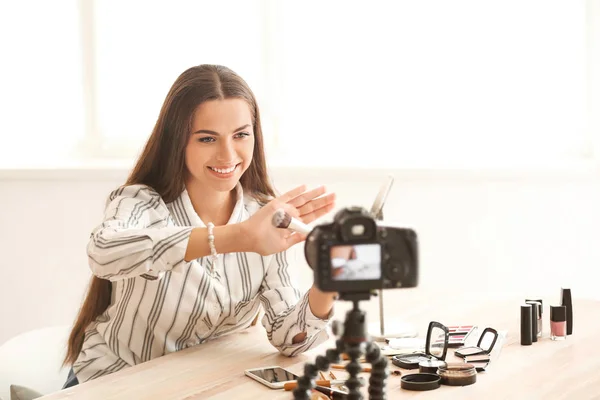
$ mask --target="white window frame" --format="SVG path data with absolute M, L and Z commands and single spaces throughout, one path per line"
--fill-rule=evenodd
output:
M 95 32 L 94 17 L 94 5 L 96 0 L 78 0 L 82 43 L 82 65 L 84 81 L 85 125 L 84 139 L 77 147 L 77 152 L 80 158 L 70 165 L 79 168 L 89 165 L 93 168 L 128 169 L 134 161 L 124 158 L 131 156 L 131 150 L 135 148 L 141 149 L 144 143 L 131 143 L 115 145 L 102 135 L 98 128 L 98 118 L 94 39 Z M 535 174 L 542 173 L 552 177 L 558 172 L 600 175 L 600 0 L 585 0 L 586 9 L 587 73 L 587 93 L 588 115 L 586 134 L 589 145 L 585 160 L 567 165 L 549 165 L 541 166 L 528 170 Z M 268 73 L 276 76 L 279 71 L 274 57 L 280 44 L 274 39 L 276 35 L 268 33 L 277 31 L 278 17 L 278 2 L 263 1 L 268 23 L 265 29 L 265 34 L 270 41 L 267 45 L 274 51 L 265 53 L 265 65 L 272 69 Z M 459 171 L 440 170 L 434 167 L 416 170 L 429 175 L 436 170 L 443 175 L 459 173 L 480 177 L 485 174 L 493 176 L 500 174 L 518 175 L 528 171 L 527 167 L 521 169 L 513 167 L 495 169 L 483 168 L 475 168 Z M 272 120 L 274 131 L 271 138 L 266 144 L 268 152 L 277 152 L 278 140 L 276 104 L 268 104 L 269 99 L 277 99 L 277 88 L 270 86 L 268 90 L 269 96 L 260 102 L 265 110 L 273 110 L 275 118 Z M 292 173 L 299 170 L 310 174 L 311 168 L 302 166 L 297 167 L 271 162 L 271 166 Z M 375 177 L 385 172 L 380 168 L 357 166 L 352 171 L 362 170 Z M 387 173 L 414 173 L 415 169 L 405 166 L 398 166 Z M 343 174 L 344 168 L 331 168 Z M 313 172 L 317 174 L 322 173 L 322 169 L 316 168 Z

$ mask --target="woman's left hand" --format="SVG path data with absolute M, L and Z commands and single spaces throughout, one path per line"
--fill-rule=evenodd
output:
M 294 216 L 307 224 L 330 212 L 335 207 L 335 193 L 329 193 L 323 196 L 321 195 L 325 194 L 326 190 L 325 186 L 321 186 L 301 194 L 286 202 L 294 207 L 298 211 L 298 215 Z

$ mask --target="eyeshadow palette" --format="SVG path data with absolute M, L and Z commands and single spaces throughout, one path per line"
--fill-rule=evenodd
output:
M 453 348 L 460 347 L 464 346 L 468 338 L 477 327 L 478 326 L 472 325 L 456 325 L 452 326 L 448 326 L 449 334 L 449 338 L 448 347 Z M 437 342 L 442 342 L 444 338 L 440 338 Z

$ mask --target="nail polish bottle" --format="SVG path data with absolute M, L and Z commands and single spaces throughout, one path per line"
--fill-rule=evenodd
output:
M 550 306 L 550 316 L 551 338 L 553 340 L 565 340 L 567 335 L 567 311 L 565 306 Z

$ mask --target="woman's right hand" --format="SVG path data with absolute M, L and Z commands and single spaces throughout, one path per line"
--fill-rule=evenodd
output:
M 293 217 L 302 219 L 299 211 L 293 204 L 298 204 L 303 206 L 310 205 L 310 219 L 313 220 L 325 214 L 333 208 L 334 195 L 319 197 L 324 192 L 324 188 L 305 192 L 307 186 L 301 185 L 272 200 L 260 209 L 247 220 L 240 223 L 242 234 L 248 241 L 249 251 L 255 252 L 265 256 L 283 251 L 306 239 L 305 235 L 286 229 L 277 228 L 273 226 L 272 221 L 273 216 L 278 209 L 283 209 Z

